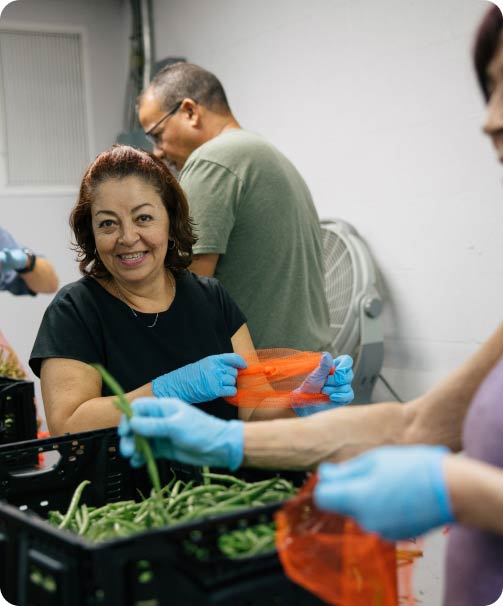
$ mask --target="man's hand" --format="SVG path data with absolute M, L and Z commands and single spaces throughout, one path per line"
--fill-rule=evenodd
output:
M 144 458 L 135 451 L 134 434 L 138 434 L 149 438 L 154 456 L 160 457 L 200 466 L 204 465 L 227 467 L 231 470 L 237 469 L 243 460 L 244 438 L 243 422 L 237 420 L 225 421 L 204 413 L 195 407 L 176 399 L 138 398 L 131 404 L 135 415 L 129 420 L 123 415 L 118 432 L 120 436 L 120 451 L 123 456 L 130 458 L 132 467 L 138 467 L 144 464 Z
M 417 536 L 435 527 L 454 521 L 451 503 L 444 477 L 444 459 L 449 453 L 448 449 L 438 446 L 393 446 L 374 449 L 347 462 L 339 464 L 324 463 L 319 466 L 319 480 L 314 491 L 314 501 L 319 508 L 353 517 L 363 529 L 375 532 L 390 540 L 404 539 Z
M 0 251 L 0 275 L 8 271 L 16 271 L 24 269 L 26 266 L 29 259 L 25 250 L 18 248 L 5 248 Z

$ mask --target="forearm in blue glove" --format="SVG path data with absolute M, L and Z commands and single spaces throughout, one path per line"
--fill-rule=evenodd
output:
M 24 269 L 27 265 L 28 259 L 27 253 L 23 249 L 15 248 L 5 248 L 0 251 L 0 274 L 12 270 L 16 271 Z
M 354 393 L 350 383 L 354 378 L 352 369 L 353 361 L 350 355 L 340 355 L 334 361 L 328 352 L 324 352 L 320 360 L 318 367 L 306 378 L 302 384 L 294 393 L 311 393 L 315 394 L 324 393 L 330 397 L 330 402 L 322 404 L 316 405 L 307 404 L 295 406 L 295 395 L 293 398 L 292 408 L 298 416 L 306 416 L 334 408 L 343 405 L 349 404 L 354 398 Z M 330 373 L 335 366 L 333 374 Z
M 323 463 L 318 468 L 319 480 L 314 491 L 314 502 L 320 508 L 353 517 L 364 530 L 378 533 L 388 540 L 397 540 L 418 536 L 435 527 L 454 521 L 451 503 L 445 481 L 443 465 L 448 449 L 438 446 L 393 446 L 377 448 L 351 460 L 340 464 Z
M 225 421 L 207 414 L 191 405 L 176 399 L 138 398 L 131 404 L 135 415 L 129 420 L 123 415 L 119 426 L 120 444 L 120 451 L 123 456 L 130 458 L 132 467 L 138 467 L 144 464 L 143 456 L 135 452 L 134 433 L 147 437 L 151 444 L 154 456 L 165 458 L 199 466 L 205 465 L 237 469 L 243 460 L 244 436 L 243 422 L 238 420 Z
M 237 391 L 236 387 L 237 369 L 243 369 L 247 367 L 245 360 L 239 355 L 235 353 L 226 353 L 206 357 L 199 361 L 185 366 L 152 380 L 152 391 L 156 397 L 174 397 L 190 403 L 198 403 L 210 401 L 219 397 L 231 397 L 236 395 Z

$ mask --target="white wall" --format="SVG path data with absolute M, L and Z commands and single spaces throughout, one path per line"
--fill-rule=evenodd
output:
M 101 150 L 113 143 L 117 134 L 122 130 L 123 109 L 127 74 L 129 23 L 129 13 L 123 0 L 19 0 L 6 6 L 2 13 L 0 25 L 15 23 L 39 24 L 42 29 L 67 26 L 83 28 L 87 43 L 84 50 L 89 75 L 88 84 L 90 90 L 91 108 L 90 138 L 92 145 L 90 160 Z M 13 190 L 7 194 L 0 191 L 0 224 L 5 228 L 21 243 L 43 254 L 55 264 L 62 285 L 79 278 L 74 254 L 70 249 L 70 231 L 68 227 L 68 217 L 76 198 L 78 182 L 74 193 L 62 195 L 40 191 L 30 195 L 19 195 Z M 0 302 L 1 315 L 0 328 L 23 361 L 27 362 L 44 310 L 52 298 L 48 294 L 35 297 L 15 297 L 3 292 Z M 39 387 L 36 381 L 37 391 L 40 399 Z
M 478 0 L 257 0 L 169 0 L 155 0 L 157 58 L 182 55 L 216 73 L 224 83 L 232 108 L 243 126 L 266 136 L 294 161 L 312 189 L 320 217 L 341 217 L 352 223 L 367 241 L 385 277 L 390 298 L 385 314 L 385 374 L 406 398 L 418 394 L 471 353 L 501 319 L 503 257 L 500 246 L 503 205 L 501 198 L 501 173 L 488 142 L 480 133 L 484 107 L 476 86 L 469 54 L 475 26 L 489 3 Z

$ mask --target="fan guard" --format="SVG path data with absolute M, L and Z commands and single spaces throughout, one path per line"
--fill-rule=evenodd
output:
M 383 335 L 380 317 L 382 306 L 382 299 L 377 286 L 377 272 L 372 258 L 365 244 L 356 231 L 349 223 L 338 219 L 321 220 L 321 225 L 325 270 L 325 290 L 329 308 L 331 336 L 331 353 L 335 356 L 346 353 L 353 357 L 355 378 L 353 384 L 355 395 L 355 403 L 370 402 L 373 387 L 381 369 L 383 356 Z

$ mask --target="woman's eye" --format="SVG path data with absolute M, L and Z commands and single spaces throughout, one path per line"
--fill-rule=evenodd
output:
M 114 224 L 113 220 L 109 219 L 108 219 L 100 222 L 98 226 L 100 227 L 98 228 L 104 229 L 112 227 Z
M 143 223 L 148 222 L 152 220 L 152 216 L 147 214 L 143 214 L 139 216 L 138 215 L 137 221 L 140 221 L 138 222 Z

